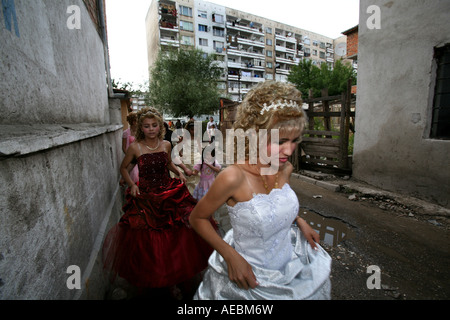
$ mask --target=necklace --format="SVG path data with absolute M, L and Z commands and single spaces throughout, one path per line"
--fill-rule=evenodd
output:
M 265 188 L 267 193 L 269 193 L 269 189 L 266 181 L 260 173 L 260 176 L 262 180 L 264 187 Z M 278 177 L 279 173 L 277 171 L 276 178 L 274 185 L 272 189 L 274 189 L 278 188 Z
M 160 140 L 158 138 L 158 143 L 156 147 L 152 148 L 147 145 L 147 143 L 145 143 L 145 145 L 150 151 L 154 151 L 154 150 L 158 149 L 158 148 L 160 144 Z

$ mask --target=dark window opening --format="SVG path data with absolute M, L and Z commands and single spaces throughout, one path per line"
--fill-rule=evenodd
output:
M 450 44 L 448 44 L 440 48 L 435 48 L 435 58 L 437 66 L 436 80 L 432 113 L 431 133 L 429 137 L 440 139 L 450 139 Z

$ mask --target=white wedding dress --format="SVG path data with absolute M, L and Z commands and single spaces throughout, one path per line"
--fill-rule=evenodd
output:
M 255 289 L 243 290 L 229 280 L 226 261 L 215 250 L 209 259 L 209 266 L 193 299 L 208 300 L 254 300 L 326 299 L 330 299 L 331 284 L 329 278 L 331 267 L 331 259 L 327 252 L 318 245 L 318 251 L 313 250 L 297 226 L 292 223 L 299 211 L 299 204 L 296 194 L 286 183 L 281 189 L 274 189 L 268 194 L 255 194 L 251 200 L 238 203 L 233 207 L 228 207 L 232 229 L 228 231 L 224 238 L 251 266 L 259 284 Z

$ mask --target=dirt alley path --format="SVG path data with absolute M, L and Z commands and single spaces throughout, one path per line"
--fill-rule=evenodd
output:
M 416 215 L 399 214 L 373 202 L 367 201 L 349 201 L 349 194 L 333 191 L 304 181 L 294 177 L 291 181 L 291 186 L 298 196 L 300 203 L 301 210 L 310 210 L 326 218 L 337 220 L 347 225 L 352 231 L 352 236 L 336 245 L 324 246 L 333 259 L 332 270 L 332 299 L 356 300 L 391 299 L 412 300 L 416 299 L 431 300 L 446 300 L 450 298 L 450 243 L 448 225 L 434 224 L 422 219 L 418 219 Z M 381 289 L 367 289 L 367 280 L 374 272 L 367 273 L 367 268 L 372 265 L 380 267 L 381 277 Z

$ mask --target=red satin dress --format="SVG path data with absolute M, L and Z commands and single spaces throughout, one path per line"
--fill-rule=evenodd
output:
M 181 283 L 192 278 L 207 267 L 207 261 L 213 250 L 189 225 L 189 216 L 197 202 L 190 194 L 185 184 L 178 179 L 170 178 L 167 170 L 168 156 L 166 152 L 151 153 L 143 154 L 136 160 L 139 170 L 139 188 L 140 194 L 135 198 L 131 196 L 129 187 L 126 192 L 126 203 L 123 207 L 124 214 L 117 225 L 112 228 L 107 235 L 103 247 L 103 260 L 105 268 L 110 269 L 114 275 L 118 275 L 137 287 L 152 288 L 165 287 Z

